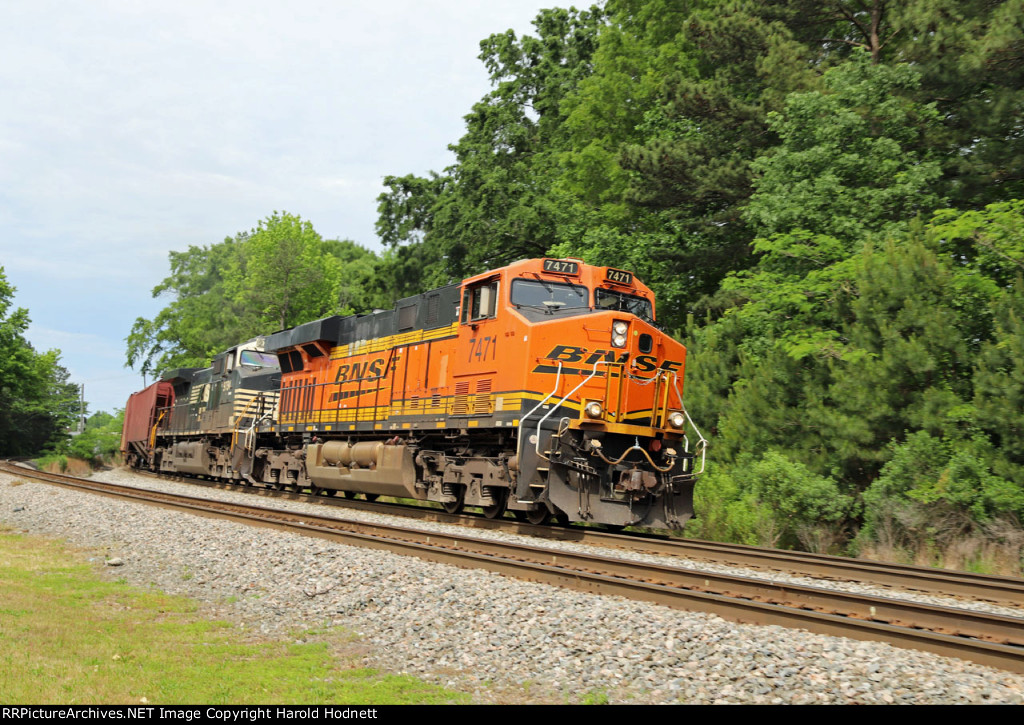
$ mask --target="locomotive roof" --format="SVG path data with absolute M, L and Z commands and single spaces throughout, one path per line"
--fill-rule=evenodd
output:
M 322 341 L 334 346 L 383 337 L 414 330 L 428 330 L 446 326 L 456 322 L 460 300 L 460 289 L 463 285 L 486 279 L 505 272 L 518 276 L 540 272 L 546 275 L 557 274 L 548 269 L 547 259 L 528 259 L 476 275 L 461 282 L 400 300 L 393 309 L 377 311 L 361 315 L 328 317 L 276 332 L 267 337 L 265 349 L 268 353 L 318 341 Z M 574 271 L 567 279 L 592 286 L 599 286 L 612 280 L 620 290 L 648 297 L 653 307 L 653 297 L 647 287 L 630 273 L 586 264 L 580 259 L 558 260 L 569 264 Z M 613 278 L 610 273 L 618 273 L 619 279 Z
M 187 368 L 177 368 L 164 371 L 161 377 L 162 381 L 170 382 L 181 381 L 191 381 L 195 373 L 203 368 L 189 367 Z
M 454 284 L 400 300 L 393 309 L 352 316 L 332 316 L 279 331 L 267 336 L 265 348 L 268 353 L 316 341 L 324 341 L 334 345 L 346 344 L 360 340 L 372 339 L 416 329 L 434 329 L 450 325 L 456 321 L 460 284 Z

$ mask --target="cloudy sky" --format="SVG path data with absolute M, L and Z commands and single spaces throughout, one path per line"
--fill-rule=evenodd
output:
M 478 56 L 480 39 L 511 28 L 519 35 L 530 32 L 539 9 L 559 4 L 534 0 L 379 0 L 373 4 L 348 0 L 180 0 L 172 4 L 119 0 L 56 1 L 0 0 L 0 266 L 16 289 L 15 305 L 28 308 L 32 321 L 27 337 L 38 350 L 59 348 L 75 383 L 84 383 L 90 412 L 123 406 L 128 394 L 142 387 L 142 377 L 124 366 L 124 341 L 136 316 L 152 317 L 169 300 L 152 298 L 150 291 L 168 274 L 167 251 L 215 243 L 250 228 L 277 209 L 303 216 L 326 238 L 348 238 L 379 251 L 375 233 L 376 201 L 385 175 L 440 171 L 453 160 L 446 147 L 463 135 L 465 113 L 491 88 Z

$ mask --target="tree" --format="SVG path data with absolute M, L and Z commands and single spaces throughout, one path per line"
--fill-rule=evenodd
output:
M 276 213 L 258 223 L 241 244 L 240 253 L 233 258 L 227 274 L 226 290 L 231 301 L 254 315 L 256 323 L 266 330 L 266 325 L 276 325 L 276 329 L 282 329 L 323 316 L 336 308 L 338 286 L 340 282 L 340 260 L 325 250 L 323 241 L 310 222 L 293 215 Z
M 787 91 L 808 87 L 816 81 L 807 59 L 809 52 L 796 45 L 785 25 L 763 15 L 761 2 L 664 0 L 651 3 L 622 0 L 609 4 L 611 25 L 603 34 L 593 73 L 566 102 L 569 128 L 574 131 L 573 148 L 564 157 L 578 202 L 572 210 L 581 220 L 577 234 L 563 234 L 564 248 L 592 261 L 629 266 L 650 282 L 661 299 L 661 318 L 670 325 L 680 325 L 701 297 L 714 292 L 725 273 L 750 265 L 750 232 L 741 213 L 751 192 L 751 160 L 778 140 L 766 125 L 767 112 L 779 108 Z M 596 123 L 596 138 L 588 139 L 588 122 Z
M 70 455 L 87 460 L 109 461 L 120 449 L 121 436 L 124 423 L 124 409 L 118 409 L 115 416 L 100 410 L 87 419 L 83 431 L 72 439 L 68 450 Z
M 861 546 L 925 547 L 945 545 L 957 537 L 989 534 L 1024 515 L 1024 438 L 1020 413 L 1024 400 L 1024 275 L 1016 274 L 1024 261 L 1024 206 L 1015 200 L 968 212 L 941 210 L 930 221 L 888 225 L 884 241 L 862 241 L 851 255 L 849 241 L 801 230 L 756 240 L 758 267 L 726 278 L 718 298 L 725 310 L 720 317 L 689 328 L 687 400 L 693 415 L 711 431 L 713 471 L 701 496 L 711 515 L 697 532 L 752 541 L 786 531 L 774 510 L 743 513 L 764 500 L 763 484 L 751 477 L 751 456 L 772 457 L 774 470 L 792 469 L 795 481 L 807 475 L 831 479 L 842 496 L 860 497 L 863 528 L 856 541 Z
M 78 412 L 79 386 L 68 382 L 68 372 L 60 363 L 57 349 L 38 354 L 24 336 L 30 321 L 26 308 L 12 308 L 15 288 L 8 283 L 2 267 L 0 267 L 0 455 L 26 455 L 39 453 L 45 448 L 59 445 L 67 437 L 67 429 Z
M 790 94 L 782 111 L 768 113 L 768 125 L 780 138 L 779 145 L 759 156 L 751 166 L 758 177 L 744 215 L 756 233 L 766 236 L 801 229 L 845 240 L 850 250 L 870 232 L 884 231 L 905 223 L 919 212 L 929 213 L 942 204 L 933 187 L 941 175 L 940 164 L 930 158 L 928 136 L 940 122 L 933 105 L 919 105 L 906 96 L 920 85 L 917 73 L 909 66 L 873 66 L 867 54 L 856 54 L 847 62 L 828 70 L 823 77 L 824 90 Z
M 350 241 L 323 240 L 308 221 L 287 213 L 274 213 L 251 230 L 207 247 L 190 246 L 187 252 L 170 252 L 171 275 L 153 290 L 154 297 L 168 292 L 175 298 L 151 320 L 138 317 L 127 340 L 127 365 L 151 374 L 174 367 L 205 367 L 213 355 L 246 339 L 330 315 L 370 310 L 385 294 L 375 284 L 376 256 Z
M 184 252 L 170 251 L 169 256 L 171 274 L 152 290 L 153 297 L 169 294 L 173 300 L 151 320 L 137 318 L 127 339 L 126 365 L 134 368 L 137 364 L 142 374 L 155 374 L 163 370 L 176 367 L 205 367 L 213 355 L 230 345 L 247 338 L 257 329 L 256 315 L 253 310 L 235 301 L 227 288 L 227 280 L 241 253 L 241 247 L 249 234 L 242 233 L 219 244 L 201 247 L 191 246 Z
M 993 470 L 999 475 L 1014 482 L 1024 491 L 1024 362 L 1024 279 L 1018 277 L 1015 285 L 1002 294 L 995 306 L 994 334 L 982 347 L 972 381 L 973 385 L 974 422 L 988 437 L 992 444 L 991 458 Z
M 935 159 L 941 163 L 943 176 L 935 191 L 961 209 L 1024 196 L 1024 136 L 1021 132 L 1021 110 L 1024 106 L 1024 2 L 1020 0 L 908 0 L 896 3 L 885 0 L 791 0 L 764 4 L 765 11 L 787 25 L 801 43 L 819 49 L 820 60 L 829 63 L 842 62 L 853 52 L 865 50 L 875 65 L 909 64 L 921 75 L 920 87 L 908 97 L 921 104 L 933 103 L 942 121 L 941 132 L 932 138 Z
M 379 197 L 378 232 L 385 243 L 398 250 L 393 262 L 414 273 L 419 262 L 425 262 L 424 272 L 409 287 L 432 287 L 525 257 L 541 256 L 558 241 L 559 200 L 553 196 L 554 181 L 562 172 L 558 157 L 564 134 L 560 110 L 561 101 L 589 71 L 603 14 L 597 7 L 586 10 L 544 9 L 533 22 L 538 35 L 518 37 L 511 31 L 492 35 L 481 43 L 481 56 L 495 88 L 466 115 L 467 132 L 452 148 L 457 162 L 442 175 L 389 177 L 384 180 L 389 190 Z

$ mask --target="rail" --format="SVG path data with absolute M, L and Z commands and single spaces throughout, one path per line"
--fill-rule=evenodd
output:
M 884 597 L 862 595 L 739 576 L 700 571 L 586 553 L 577 553 L 463 535 L 360 522 L 199 498 L 20 470 L 20 475 L 39 477 L 56 484 L 210 516 L 219 516 L 254 525 L 269 526 L 352 545 L 389 550 L 466 567 L 475 567 L 565 587 L 658 603 L 673 608 L 713 613 L 735 620 L 802 628 L 818 633 L 881 641 L 900 647 L 938 653 L 1020 673 L 1024 671 L 1024 619 L 935 606 Z

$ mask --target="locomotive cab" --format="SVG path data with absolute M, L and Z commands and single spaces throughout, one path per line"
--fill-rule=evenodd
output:
M 518 422 L 515 501 L 509 508 L 525 505 L 534 511 L 543 507 L 569 521 L 599 521 L 613 526 L 638 525 L 678 529 L 692 516 L 692 487 L 702 468 L 704 441 L 687 414 L 681 398 L 686 349 L 655 326 L 654 295 L 628 271 L 588 266 L 577 260 L 538 260 L 509 267 L 509 310 L 527 324 L 519 362 L 533 402 Z M 691 445 L 686 429 L 697 437 Z M 699 470 L 695 469 L 695 456 L 700 458 Z

